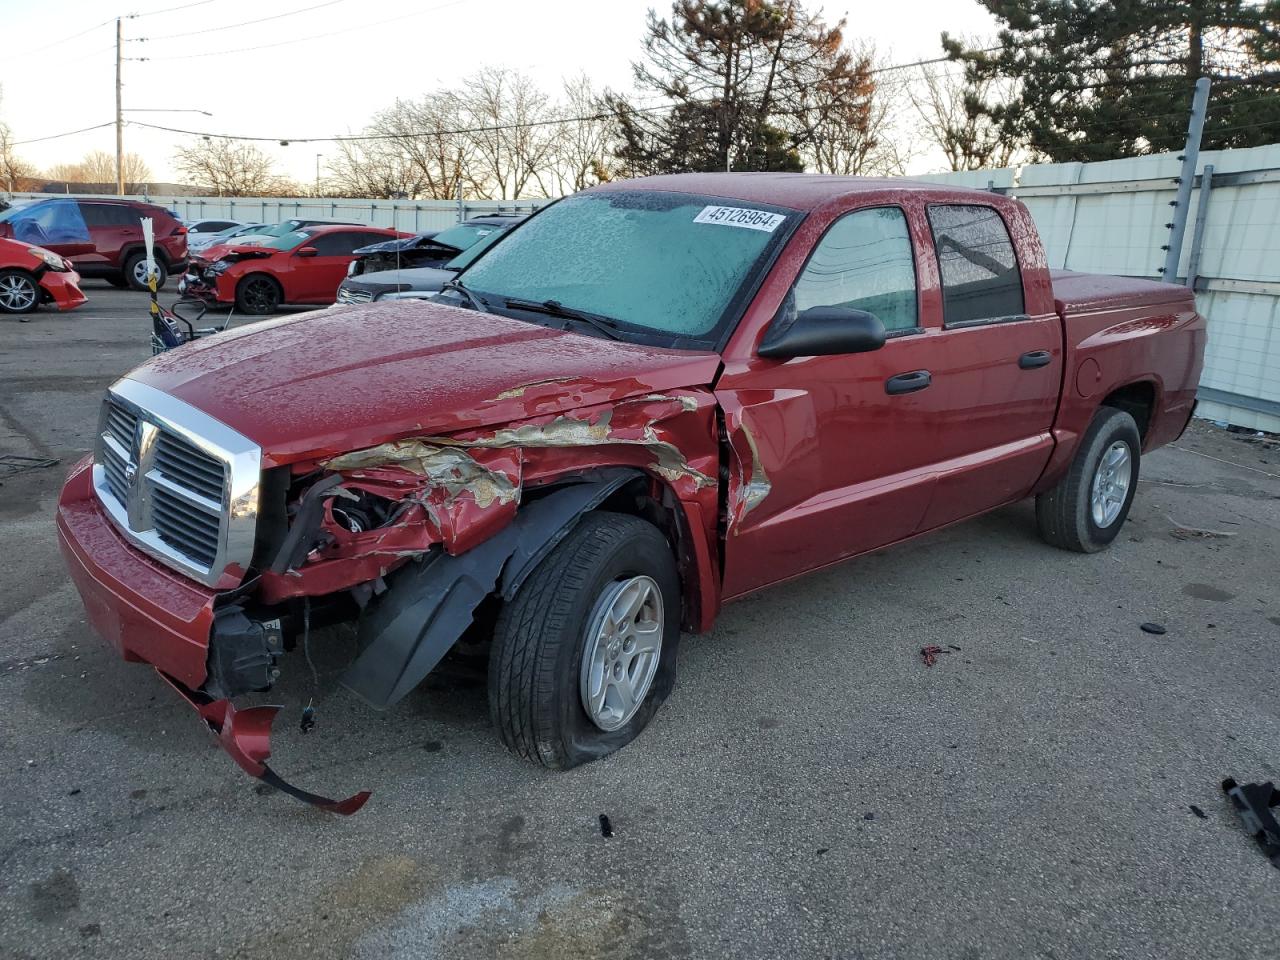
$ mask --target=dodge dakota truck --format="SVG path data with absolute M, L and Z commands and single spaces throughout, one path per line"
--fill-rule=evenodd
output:
M 1207 333 L 1187 288 L 1134 279 L 1050 271 L 1028 210 L 1004 195 L 905 181 L 780 174 L 687 174 L 605 184 L 547 206 L 474 261 L 434 301 L 345 306 L 251 324 L 155 357 L 108 388 L 93 454 L 71 469 L 56 513 L 61 546 L 93 626 L 127 659 L 151 664 L 191 705 L 242 769 L 306 801 L 347 814 L 369 794 L 334 801 L 292 786 L 266 765 L 274 706 L 234 706 L 234 698 L 270 689 L 320 623 L 354 622 L 358 647 L 340 683 L 378 709 L 396 704 L 460 642 L 487 655 L 490 714 L 500 739 L 518 755 L 552 768 L 569 768 L 617 750 L 639 734 L 673 689 L 680 634 L 706 632 L 727 601 L 1031 496 L 1040 533 L 1051 546 L 1089 553 L 1106 548 L 1127 518 L 1143 454 L 1178 437 L 1191 418 Z

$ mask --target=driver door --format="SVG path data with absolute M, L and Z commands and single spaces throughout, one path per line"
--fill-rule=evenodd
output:
M 908 211 L 894 204 L 845 212 L 828 226 L 794 282 L 781 310 L 837 305 L 874 312 L 884 323 L 890 337 L 881 349 L 861 354 L 801 357 L 780 361 L 757 357 L 727 366 L 716 387 L 728 438 L 744 467 L 729 506 L 730 519 L 725 549 L 724 595 L 727 599 L 907 537 L 918 528 L 928 508 L 933 487 L 939 411 L 928 379 L 914 375 L 930 368 L 940 317 L 924 315 L 916 275 L 930 275 L 913 240 Z M 928 298 L 929 314 L 937 314 L 936 298 Z
M 316 254 L 309 257 L 299 257 L 296 250 L 294 254 L 294 283 L 298 290 L 295 297 L 298 301 L 329 304 L 335 302 L 338 288 L 345 277 L 356 248 L 389 238 L 377 233 L 353 231 L 341 231 L 315 235 L 298 249 L 315 248 Z

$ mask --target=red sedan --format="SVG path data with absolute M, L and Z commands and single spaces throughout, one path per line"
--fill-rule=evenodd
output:
M 24 322 L 29 318 L 25 315 L 31 313 L 42 303 L 48 303 L 60 310 L 71 310 L 87 301 L 78 284 L 80 279 L 70 262 L 60 255 L 39 247 L 9 239 L 0 239 L 0 313 L 19 314 Z
M 404 237 L 408 234 L 384 228 L 347 225 L 305 227 L 256 245 L 221 245 L 213 247 L 192 258 L 188 271 L 179 286 L 179 293 L 213 304 L 233 305 L 241 312 L 258 315 L 274 313 L 281 304 L 332 304 L 356 249 L 381 240 Z

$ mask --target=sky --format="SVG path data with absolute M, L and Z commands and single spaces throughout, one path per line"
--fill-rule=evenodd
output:
M 260 147 L 277 159 L 278 171 L 307 184 L 334 148 L 326 143 L 280 145 L 275 140 L 358 132 L 373 113 L 399 98 L 413 98 L 456 82 L 484 64 L 519 69 L 549 93 L 559 89 L 563 78 L 585 72 L 598 88 L 631 89 L 630 61 L 639 58 L 647 9 L 670 12 L 667 0 L 231 0 L 0 0 L 0 22 L 5 24 L 4 51 L 0 58 L 0 115 L 21 142 L 114 121 L 115 16 L 123 16 L 124 57 L 123 69 L 125 118 L 189 130 L 274 138 Z M 837 0 L 820 6 L 828 22 L 846 17 L 849 40 L 870 40 L 888 62 L 906 62 L 940 55 L 940 32 L 992 36 L 995 22 L 976 0 L 899 0 L 865 3 Z M 114 127 L 108 126 L 67 137 L 20 145 L 19 155 L 40 167 L 76 160 L 91 150 L 115 151 Z M 125 150 L 143 155 L 156 181 L 179 180 L 171 165 L 174 150 L 194 137 L 126 125 Z M 913 163 L 912 174 L 939 168 L 938 155 L 925 153 Z

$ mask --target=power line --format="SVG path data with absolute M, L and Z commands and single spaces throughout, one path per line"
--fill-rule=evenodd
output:
M 130 42 L 144 42 L 173 39 L 233 29 L 288 17 L 316 10 L 335 5 L 347 0 L 326 0 L 326 2 L 314 4 L 301 8 L 270 16 L 227 25 L 210 27 L 196 30 L 150 37 L 133 38 Z
M 384 25 L 427 14 L 466 2 L 466 0 L 451 0 L 449 2 L 433 7 L 386 19 L 353 25 L 338 30 L 261 45 L 211 52 L 147 58 L 135 58 L 153 61 L 187 60 L 197 58 L 224 56 L 273 48 L 346 34 L 355 31 Z
M 40 142 L 67 137 L 94 130 L 115 125 L 113 120 L 108 122 L 75 130 L 62 133 L 13 142 L 14 146 Z
M 155 16 L 183 10 L 198 6 L 206 5 L 216 0 L 196 0 L 193 2 L 166 8 L 127 15 L 129 19 L 140 17 Z

